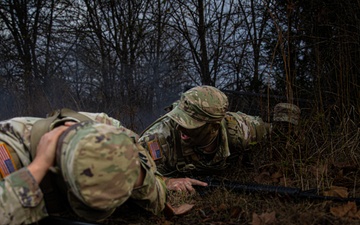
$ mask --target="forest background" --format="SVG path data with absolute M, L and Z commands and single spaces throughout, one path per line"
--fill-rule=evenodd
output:
M 264 121 L 271 122 L 273 106 L 280 102 L 291 102 L 301 107 L 301 136 L 291 148 L 287 145 L 282 149 L 269 145 L 255 157 L 253 176 L 249 173 L 248 179 L 254 180 L 265 172 L 279 180 L 286 175 L 285 184 L 305 188 L 316 187 L 329 188 L 334 184 L 350 188 L 352 196 L 360 196 L 360 190 L 356 183 L 359 174 L 360 104 L 360 0 L 174 0 L 1 0 L 0 5 L 0 120 L 18 116 L 44 116 L 53 110 L 65 107 L 80 111 L 104 112 L 119 120 L 127 127 L 139 133 L 157 118 L 165 113 L 164 108 L 179 98 L 183 91 L 195 85 L 212 85 L 224 91 L 229 97 L 231 110 L 261 116 Z M 303 222 L 315 223 L 308 214 L 319 213 L 327 222 L 336 220 L 329 216 L 329 205 L 298 208 L 280 207 L 275 203 L 267 207 L 282 211 L 281 215 L 296 215 L 301 210 Z M 254 220 L 249 209 L 259 210 L 263 207 L 247 202 L 245 206 L 238 202 L 229 204 L 222 210 L 230 212 L 236 208 L 235 221 L 249 222 Z M 294 216 L 287 219 L 277 216 L 277 220 L 290 225 Z M 276 167 L 263 169 L 265 164 Z M 260 183 L 264 183 L 264 179 L 256 179 Z M 204 212 L 201 207 L 196 212 Z M 222 197 L 224 201 L 231 198 Z
M 76 110 L 107 113 L 123 122 L 126 126 L 139 132 L 164 112 L 163 108 L 179 98 L 181 93 L 188 87 L 202 84 L 215 86 L 227 92 L 232 101 L 232 109 L 263 116 L 265 120 L 270 120 L 272 107 L 276 102 L 290 102 L 302 106 L 305 116 L 307 111 L 315 111 L 328 122 L 350 115 L 358 119 L 360 100 L 359 78 L 360 48 L 360 1 L 313 0 L 309 1 L 233 0 L 170 0 L 129 0 L 124 1 L 64 0 L 3 0 L 0 5 L 0 99 L 2 103 L 0 119 L 26 115 L 41 116 L 57 108 L 66 107 Z

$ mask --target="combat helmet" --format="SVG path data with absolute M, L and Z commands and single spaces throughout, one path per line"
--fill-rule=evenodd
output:
M 293 104 L 289 103 L 278 103 L 274 108 L 273 121 L 276 122 L 286 122 L 291 123 L 295 125 L 297 125 L 300 119 L 300 117 L 301 111 L 299 107 Z
M 122 127 L 117 127 L 92 121 L 89 121 L 76 124 L 70 127 L 60 136 L 57 144 L 56 157 L 56 162 L 67 188 L 67 197 L 72 209 L 78 216 L 91 221 L 100 221 L 105 219 L 113 213 L 115 209 L 123 203 L 130 197 L 134 185 L 140 173 L 140 162 L 138 154 L 138 150 L 132 138 L 130 138 L 132 131 Z
M 228 100 L 226 95 L 218 89 L 214 87 L 205 85 L 203 86 L 198 86 L 190 89 L 182 94 L 177 106 L 168 113 L 167 114 L 169 117 L 181 126 L 187 129 L 194 129 L 202 126 L 208 123 L 215 123 L 219 122 L 224 118 L 225 114 L 228 109 Z

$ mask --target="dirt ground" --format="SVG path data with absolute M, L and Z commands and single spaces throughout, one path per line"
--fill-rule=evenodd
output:
M 190 196 L 172 194 L 171 199 L 174 206 L 185 204 L 194 204 L 193 208 L 187 214 L 176 216 L 165 216 L 164 214 L 157 216 L 152 215 L 146 212 L 134 205 L 126 204 L 119 208 L 104 224 L 163 224 L 167 225 L 174 224 L 251 224 L 255 225 L 266 224 L 337 224 L 341 225 L 348 224 L 360 224 L 360 214 L 357 205 L 353 202 L 342 202 L 301 198 L 294 196 L 288 196 L 277 193 L 269 193 L 261 192 L 257 193 L 241 192 L 237 192 L 220 187 L 220 188 L 203 193 L 199 190 L 197 194 Z M 356 176 L 359 171 L 354 171 L 352 187 L 339 183 L 335 183 L 340 187 L 337 194 L 333 186 L 327 188 L 329 193 L 323 191 L 320 195 L 326 194 L 340 197 L 342 191 L 349 193 L 349 190 L 356 188 Z M 241 171 L 242 176 L 257 178 L 253 175 L 248 171 Z M 350 177 L 348 173 L 346 181 L 350 185 Z M 330 190 L 334 190 L 334 193 L 330 194 Z M 356 192 L 360 198 L 359 191 Z
M 309 198 L 264 191 L 254 192 L 235 191 L 234 189 L 222 187 L 210 190 L 199 189 L 196 195 L 190 196 L 173 193 L 169 193 L 169 201 L 175 208 L 184 204 L 190 204 L 194 207 L 184 215 L 170 216 L 161 215 L 155 216 L 145 212 L 133 205 L 126 204 L 118 209 L 111 218 L 107 219 L 103 224 L 162 224 L 166 225 L 175 224 L 250 224 L 254 225 L 275 224 L 329 224 L 333 225 L 360 224 L 360 193 L 359 181 L 360 177 L 360 129 L 356 123 L 346 124 L 331 132 L 324 132 L 317 123 L 303 125 L 304 130 L 299 130 L 296 138 L 281 140 L 273 138 L 269 142 L 251 147 L 242 159 L 233 164 L 227 169 L 214 177 L 219 180 L 235 181 L 245 184 L 255 184 L 295 188 L 301 191 L 305 191 L 322 196 L 332 196 L 337 200 L 345 198 L 359 198 L 355 201 L 337 201 Z
M 101 223 L 110 225 L 119 224 L 141 225 L 146 224 L 160 224 L 164 225 L 181 224 L 247 224 L 256 225 L 279 224 L 303 224 L 307 225 L 318 224 L 344 225 L 349 224 L 360 224 L 360 197 L 360 189 L 359 185 L 360 175 L 360 128 L 354 123 L 340 127 L 336 131 L 326 132 L 316 123 L 303 125 L 304 129 L 299 131 L 295 138 L 283 140 L 272 138 L 269 142 L 252 146 L 241 159 L 237 159 L 224 172 L 211 176 L 221 181 L 236 181 L 243 184 L 269 185 L 273 187 L 286 187 L 317 194 L 321 196 L 331 196 L 337 199 L 350 198 L 359 198 L 354 201 L 338 201 L 304 198 L 296 195 L 265 191 L 252 192 L 246 191 L 237 191 L 231 188 L 222 186 L 214 189 L 198 189 L 197 193 L 191 196 L 177 193 L 169 193 L 168 203 L 174 208 L 190 205 L 194 207 L 183 215 L 173 215 L 169 213 L 164 213 L 156 216 L 149 213 L 129 202 L 117 209 L 114 214 Z

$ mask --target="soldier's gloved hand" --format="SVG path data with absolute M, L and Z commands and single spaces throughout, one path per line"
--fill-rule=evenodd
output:
M 192 193 L 192 194 L 195 193 L 195 188 L 194 190 L 193 185 L 203 186 L 207 186 L 208 184 L 204 182 L 195 179 L 187 178 L 165 178 L 165 182 L 168 190 L 177 191 L 182 191 Z

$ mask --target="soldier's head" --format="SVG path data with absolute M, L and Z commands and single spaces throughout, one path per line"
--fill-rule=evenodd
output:
M 105 124 L 87 121 L 75 124 L 67 129 L 59 138 L 57 146 L 56 157 L 56 163 L 60 170 L 62 177 L 65 182 L 67 191 L 67 197 L 71 207 L 77 215 L 88 220 L 95 221 L 99 221 L 104 219 L 111 215 L 115 208 L 125 202 L 130 196 L 134 185 L 140 173 L 140 162 L 137 148 L 132 137 L 137 135 L 125 128 L 118 128 Z
M 216 136 L 220 126 L 220 124 L 228 109 L 228 100 L 226 95 L 217 88 L 210 86 L 197 86 L 183 93 L 177 106 L 167 114 L 170 118 L 178 124 L 177 129 L 181 131 L 182 141 L 187 142 L 192 145 L 203 145 L 212 140 Z
M 300 118 L 300 115 L 301 111 L 299 107 L 293 104 L 287 103 L 278 103 L 274 108 L 273 120 L 272 127 L 272 136 L 276 139 L 283 141 L 296 136 L 297 132 L 297 126 L 299 122 Z
M 289 103 L 278 103 L 274 108 L 273 121 L 276 122 L 283 122 L 290 123 L 294 125 L 297 125 L 299 121 L 301 111 L 299 107 L 293 104 Z

